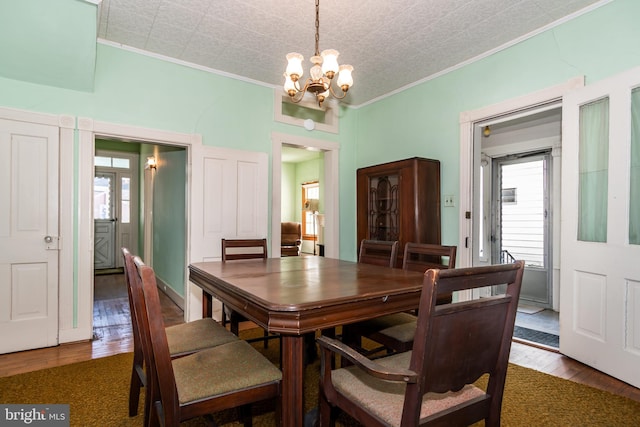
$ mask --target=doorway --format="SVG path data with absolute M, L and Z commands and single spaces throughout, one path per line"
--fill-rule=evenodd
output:
M 550 197 L 550 158 L 549 151 L 540 153 L 513 155 L 493 159 L 493 188 L 491 202 L 492 221 L 491 232 L 491 263 L 510 263 L 520 259 L 525 261 L 525 272 L 520 297 L 520 306 L 529 305 L 533 307 L 552 308 L 552 293 L 549 260 L 552 248 L 549 241 L 551 220 L 549 203 Z
M 137 214 L 138 208 L 138 170 L 139 154 L 134 152 L 113 151 L 96 149 L 95 161 L 95 172 L 93 184 L 94 251 L 94 270 L 98 273 L 108 273 L 115 270 L 122 271 L 123 262 L 119 249 L 123 246 L 137 251 L 138 243 L 139 215 Z
M 476 190 L 474 208 L 473 265 L 486 265 L 512 262 L 517 259 L 525 260 L 525 273 L 520 297 L 514 337 L 557 348 L 559 344 L 559 300 L 557 292 L 559 288 L 559 262 L 553 250 L 554 243 L 559 242 L 559 218 L 554 215 L 554 207 L 559 206 L 560 166 L 561 125 L 562 121 L 561 110 L 558 103 L 551 103 L 543 106 L 523 110 L 476 123 L 474 129 L 474 148 L 479 159 L 474 173 Z

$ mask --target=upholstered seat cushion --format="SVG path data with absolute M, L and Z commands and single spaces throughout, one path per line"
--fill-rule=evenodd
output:
M 165 328 L 170 354 L 174 356 L 191 353 L 208 348 L 239 340 L 237 336 L 231 333 L 212 318 L 205 318 Z
M 180 405 L 208 397 L 272 382 L 281 380 L 282 374 L 280 370 L 249 344 L 242 340 L 238 340 L 176 359 L 172 361 Z
M 356 366 L 350 366 L 332 371 L 332 381 L 336 389 L 355 403 L 363 407 L 388 424 L 394 426 L 400 426 L 406 383 L 386 381 L 373 377 L 367 374 Z M 424 395 L 420 416 L 421 420 L 444 410 L 472 401 L 484 398 L 484 391 L 472 385 L 468 385 L 458 392 L 436 393 L 428 393 Z M 375 360 L 386 367 L 408 369 L 412 351 Z
M 415 326 L 417 317 L 414 315 L 404 312 L 400 312 L 402 313 L 397 313 L 383 316 L 371 319 L 358 323 L 358 327 L 366 327 L 367 330 L 374 331 L 379 331 L 395 326 L 409 323 Z
M 386 328 L 380 330 L 379 333 L 387 336 L 394 339 L 399 342 L 408 343 L 413 342 L 415 334 L 417 322 L 415 316 L 413 321 L 408 322 L 404 323 L 400 323 L 390 327 Z

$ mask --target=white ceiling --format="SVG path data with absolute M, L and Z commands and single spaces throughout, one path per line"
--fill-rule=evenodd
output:
M 354 86 L 343 102 L 353 105 L 360 105 L 516 42 L 534 33 L 611 0 L 320 0 L 320 51 L 330 48 L 340 51 L 339 64 L 348 63 L 354 66 Z M 101 0 L 98 34 L 100 39 L 172 58 L 216 71 L 273 86 L 282 86 L 287 52 L 295 51 L 304 55 L 306 77 L 315 45 L 315 0 L 284 1 L 280 0 Z

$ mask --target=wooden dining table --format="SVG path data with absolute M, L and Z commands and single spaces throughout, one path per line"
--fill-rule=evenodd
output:
M 203 317 L 212 317 L 212 297 L 217 299 L 233 310 L 270 332 L 280 334 L 282 342 L 282 426 L 287 427 L 298 427 L 304 425 L 304 335 L 321 330 L 331 330 L 335 327 L 384 315 L 417 308 L 423 280 L 423 273 L 315 256 L 311 257 L 292 257 L 244 260 L 229 262 L 202 262 L 189 265 L 189 280 L 203 290 Z

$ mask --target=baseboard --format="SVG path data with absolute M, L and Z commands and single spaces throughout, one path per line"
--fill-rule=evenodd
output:
M 71 343 L 75 342 L 92 340 L 93 335 L 93 330 L 88 328 L 75 328 L 69 329 L 59 330 L 58 335 L 58 340 L 59 344 Z
M 184 298 L 178 294 L 176 292 L 173 288 L 164 282 L 156 276 L 157 284 L 157 288 L 164 293 L 179 307 L 184 311 L 185 307 Z

